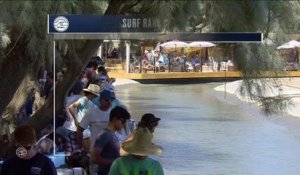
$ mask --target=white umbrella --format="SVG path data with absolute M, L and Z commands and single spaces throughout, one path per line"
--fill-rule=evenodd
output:
M 167 42 L 166 42 L 162 44 L 158 45 L 164 48 L 169 50 L 171 49 L 175 49 L 175 52 L 177 48 L 183 48 L 181 49 L 188 47 L 188 44 L 184 42 L 175 40 Z M 169 67 L 168 65 L 169 69 L 169 73 L 170 71 L 170 66 L 171 68 L 170 61 L 171 63 L 170 58 L 171 57 L 167 57 L 169 58 Z
M 194 41 L 196 42 L 192 42 L 187 45 L 190 47 L 213 47 L 217 45 L 214 44 L 209 42 L 201 41 Z
M 208 59 L 208 49 L 209 47 L 213 47 L 217 45 L 214 44 L 209 42 L 203 41 L 194 41 L 196 42 L 192 42 L 188 44 L 190 48 L 206 48 L 205 53 L 205 59 Z M 202 71 L 202 69 L 203 61 L 201 57 L 200 62 L 201 60 L 200 65 L 200 71 Z
M 273 45 L 273 41 L 271 39 L 267 38 L 263 40 L 262 43 L 266 45 Z
M 296 48 L 296 47 L 300 48 L 300 42 L 299 42 L 295 40 L 292 40 L 276 48 L 279 49 L 289 49 Z
M 171 41 L 158 45 L 165 48 L 177 48 L 182 47 L 180 48 L 184 47 L 188 47 L 188 44 L 184 42 L 180 41 L 178 41 L 174 40 L 176 41 Z

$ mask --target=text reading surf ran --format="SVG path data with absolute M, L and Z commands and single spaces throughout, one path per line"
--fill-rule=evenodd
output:
M 158 27 L 158 23 L 159 24 L 157 19 L 145 18 L 123 18 L 122 21 L 122 28 L 154 28 Z

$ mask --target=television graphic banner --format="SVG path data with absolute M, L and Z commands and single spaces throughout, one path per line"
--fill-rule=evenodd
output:
M 76 39 L 80 38 L 91 39 L 146 39 L 169 40 L 174 40 L 174 39 L 186 41 L 200 41 L 223 42 L 261 42 L 263 38 L 262 34 L 257 32 L 235 32 L 213 33 L 178 32 L 163 33 L 163 28 L 165 28 L 163 20 L 152 18 L 138 16 L 116 15 L 104 15 L 106 16 L 98 15 L 48 15 L 48 33 L 54 34 L 56 39 Z

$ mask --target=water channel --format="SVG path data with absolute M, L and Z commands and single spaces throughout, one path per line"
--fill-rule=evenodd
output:
M 160 156 L 154 157 L 162 163 L 166 175 L 259 175 L 297 175 L 300 171 L 300 120 L 297 118 L 277 116 L 267 117 L 263 115 L 257 107 L 241 102 L 234 97 L 230 95 L 225 96 L 224 92 L 218 92 L 213 89 L 221 83 L 210 83 L 208 84 L 168 85 L 145 85 L 139 84 L 126 87 L 117 87 L 117 95 L 128 107 L 134 117 L 138 121 L 143 113 L 151 112 L 162 119 L 154 134 L 154 143 L 158 144 L 164 147 L 164 151 Z

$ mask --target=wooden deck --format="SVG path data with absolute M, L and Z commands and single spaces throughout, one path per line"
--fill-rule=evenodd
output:
M 143 83 L 162 82 L 176 82 L 180 80 L 181 81 L 200 81 L 204 82 L 223 81 L 228 80 L 228 81 L 236 79 L 241 79 L 241 73 L 237 71 L 232 71 L 224 72 L 226 71 L 216 72 L 166 72 L 152 73 L 154 72 L 140 73 L 125 73 L 124 71 L 120 71 L 118 72 L 109 72 L 109 76 L 111 77 L 120 78 L 125 78 L 135 80 Z M 286 71 L 288 72 L 283 72 L 276 76 L 281 77 L 300 77 L 300 71 Z M 272 73 L 266 73 L 266 77 L 271 77 L 275 75 Z

